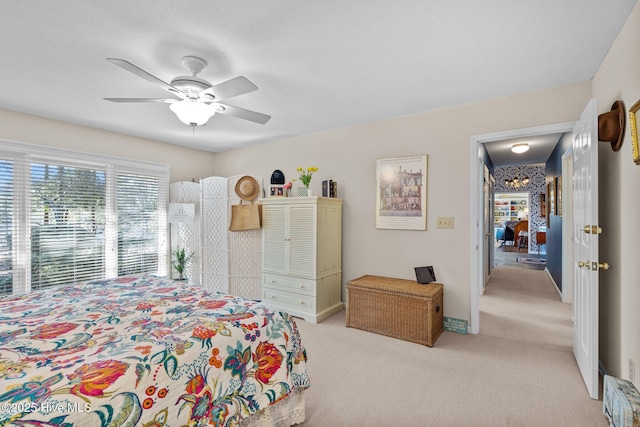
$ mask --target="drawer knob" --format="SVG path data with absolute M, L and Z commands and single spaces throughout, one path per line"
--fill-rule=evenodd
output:
M 304 305 L 304 302 L 302 301 L 299 303 L 302 305 Z
M 300 288 L 303 289 L 306 287 L 303 285 L 301 285 Z

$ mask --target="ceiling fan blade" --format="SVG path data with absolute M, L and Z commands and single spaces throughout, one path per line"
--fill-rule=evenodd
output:
M 150 102 L 167 103 L 171 103 L 178 102 L 181 100 L 175 99 L 152 98 L 102 98 L 105 100 L 113 102 Z
M 271 116 L 256 112 L 225 104 L 213 104 L 212 106 L 215 108 L 217 113 L 225 114 L 257 123 L 261 124 L 265 124 L 270 120 Z M 221 108 L 217 108 L 215 107 L 223 107 Z
M 169 84 L 152 75 L 131 63 L 127 61 L 122 59 L 110 58 L 105 58 L 110 62 L 132 73 L 154 84 L 159 86 L 168 91 L 176 94 L 180 94 L 182 92 L 180 90 Z
M 254 91 L 258 89 L 255 85 L 243 76 L 239 76 L 201 91 L 202 94 L 208 94 L 213 95 L 215 101 L 219 101 L 240 95 Z

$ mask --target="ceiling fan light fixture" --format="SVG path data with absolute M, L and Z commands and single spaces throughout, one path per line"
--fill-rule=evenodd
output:
M 183 123 L 192 126 L 201 126 L 207 123 L 208 120 L 215 114 L 215 110 L 206 104 L 191 100 L 187 99 L 170 104 L 170 108 Z
M 511 151 L 515 153 L 520 154 L 525 152 L 529 150 L 530 146 L 526 143 L 521 143 L 519 144 L 515 144 L 511 147 Z

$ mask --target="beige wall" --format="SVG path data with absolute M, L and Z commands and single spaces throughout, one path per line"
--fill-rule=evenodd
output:
M 424 265 L 434 265 L 437 279 L 445 285 L 445 316 L 469 320 L 470 316 L 470 179 L 470 137 L 474 135 L 576 120 L 591 96 L 591 82 L 585 83 L 476 104 L 344 128 L 221 153 L 216 158 L 216 173 L 223 176 L 250 173 L 264 177 L 266 184 L 274 169 L 282 169 L 287 180 L 296 177 L 296 167 L 318 166 L 319 170 L 312 180 L 312 188 L 319 194 L 323 178 L 339 181 L 339 197 L 344 198 L 343 229 L 343 281 L 369 274 L 415 279 L 413 267 Z M 375 228 L 375 164 L 377 159 L 427 153 L 428 163 L 427 231 L 379 230 Z M 437 229 L 435 225 L 437 216 L 454 216 L 456 227 L 452 230 Z
M 62 148 L 85 152 L 102 154 L 165 164 L 169 164 L 171 172 L 170 178 L 172 182 L 203 178 L 212 175 L 215 154 L 144 139 L 66 123 L 0 109 L 0 139 Z
M 620 151 L 613 153 L 609 143 L 600 143 L 599 150 L 600 161 L 599 204 L 600 222 L 604 231 L 600 239 L 600 260 L 609 262 L 611 269 L 600 273 L 600 359 L 611 375 L 629 379 L 629 358 L 633 359 L 636 364 L 640 363 L 640 335 L 637 330 L 640 323 L 640 285 L 638 264 L 640 253 L 640 222 L 637 214 L 640 210 L 640 167 L 633 162 L 630 128 L 627 122 L 625 137 Z M 608 111 L 615 100 L 623 100 L 627 109 L 640 99 L 640 52 L 637 45 L 640 40 L 640 3 L 633 11 L 595 76 L 593 80 L 593 97 L 597 98 L 599 114 Z M 635 384 L 640 380 L 636 373 Z

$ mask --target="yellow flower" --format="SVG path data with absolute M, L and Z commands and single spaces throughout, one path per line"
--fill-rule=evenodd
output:
M 312 177 L 312 174 L 318 171 L 318 168 L 314 166 L 310 166 L 312 167 L 308 167 L 306 171 L 301 167 L 297 167 L 297 171 L 300 175 L 299 177 L 302 182 L 304 186 L 308 188 Z

